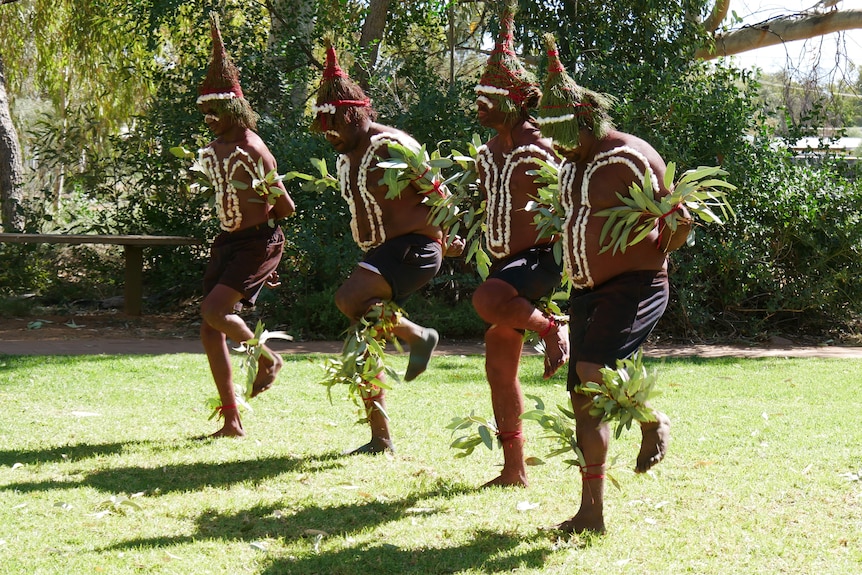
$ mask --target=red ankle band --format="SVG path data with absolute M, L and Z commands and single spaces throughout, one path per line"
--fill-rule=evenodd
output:
M 228 410 L 236 410 L 237 408 L 236 404 L 228 404 L 224 405 L 220 405 L 217 409 L 221 412 Z
M 589 473 L 585 470 L 595 467 L 603 468 L 605 464 L 603 463 L 594 463 L 596 464 L 591 464 L 580 466 L 580 470 L 583 480 L 586 481 L 605 478 L 605 474 L 597 474 Z
M 587 474 L 582 472 L 582 480 L 587 481 L 599 479 L 604 479 L 606 475 L 602 474 Z
M 538 334 L 541 339 L 543 339 L 550 333 L 552 329 L 556 327 L 556 322 L 553 315 L 548 316 L 549 323 L 546 328 L 545 328 Z
M 506 432 L 498 432 L 497 436 L 501 442 L 509 441 L 517 439 L 522 439 L 523 437 L 522 433 L 519 429 L 518 431 Z

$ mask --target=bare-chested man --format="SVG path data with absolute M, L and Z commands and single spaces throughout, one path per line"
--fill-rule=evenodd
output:
M 525 210 L 527 203 L 537 196 L 538 185 L 527 172 L 540 168 L 539 160 L 554 164 L 557 160 L 550 141 L 542 136 L 528 113 L 537 106 L 541 93 L 533 77 L 522 67 L 512 48 L 513 6 L 508 6 L 502 17 L 500 37 L 476 89 L 478 121 L 484 126 L 494 129 L 497 134 L 479 149 L 477 166 L 481 186 L 487 198 L 487 222 L 486 243 L 493 262 L 489 276 L 475 291 L 472 301 L 477 313 L 490 325 L 485 334 L 486 354 L 486 375 L 491 389 L 492 405 L 504 456 L 504 465 L 500 475 L 484 486 L 527 486 L 527 480 L 524 460 L 521 416 L 524 402 L 518 377 L 524 330 L 536 331 L 545 344 L 544 378 L 549 378 L 569 359 L 567 327 L 536 307 L 538 300 L 553 293 L 561 284 L 562 268 L 553 255 L 552 239 L 538 240 L 532 213 Z
M 549 76 L 545 85 L 539 120 L 543 133 L 553 137 L 555 146 L 565 158 L 559 169 L 561 202 L 565 210 L 563 237 L 565 269 L 574 285 L 570 301 L 570 346 L 572 355 L 568 376 L 568 386 L 576 419 L 576 437 L 586 463 L 581 469 L 582 491 L 580 506 L 575 516 L 557 526 L 565 532 L 604 532 L 603 500 L 605 481 L 604 471 L 610 435 L 609 425 L 588 412 L 592 406 L 591 396 L 578 392 L 582 382 L 602 382 L 601 369 L 606 366 L 615 367 L 617 360 L 629 357 L 641 347 L 665 311 L 669 295 L 666 253 L 682 246 L 691 227 L 681 224 L 673 235 L 665 228 L 657 226 L 647 238 L 623 251 L 603 250 L 599 240 L 606 218 L 595 215 L 601 210 L 623 204 L 617 195 L 626 196 L 632 183 L 642 186 L 646 174 L 650 174 L 656 186 L 662 186 L 666 169 L 665 162 L 651 145 L 636 136 L 615 130 L 608 112 L 612 101 L 607 97 L 578 86 L 566 73 L 559 61 L 553 37 L 548 37 Z M 636 465 L 636 472 L 646 472 L 664 458 L 669 440 L 670 421 L 664 413 L 656 412 L 656 421 L 641 424 L 642 442 Z M 565 101 L 549 101 L 551 93 L 566 95 Z M 662 187 L 655 196 L 667 195 L 670 191 Z
M 211 14 L 213 54 L 208 75 L 200 87 L 197 105 L 215 139 L 199 152 L 199 161 L 214 188 L 216 209 L 223 232 L 212 243 L 210 260 L 204 276 L 204 297 L 201 307 L 201 338 L 221 402 L 219 409 L 224 424 L 212 437 L 245 436 L 237 405 L 227 338 L 237 343 L 251 339 L 255 335 L 236 312 L 244 305 L 253 305 L 263 286 L 277 282 L 277 269 L 283 250 L 284 234 L 275 222 L 294 213 L 295 204 L 279 181 L 277 185 L 276 201 L 272 204 L 251 187 L 258 161 L 262 160 L 265 172 L 276 170 L 276 160 L 260 137 L 255 132 L 257 118 L 242 94 L 237 70 L 225 51 L 220 34 L 217 15 Z M 282 358 L 267 348 L 270 359 L 261 354 L 253 390 L 253 396 L 271 387 L 282 365 Z
M 328 45 L 326 67 L 314 111 L 316 116 L 311 130 L 322 132 L 326 139 L 339 154 L 337 173 L 343 198 L 350 205 L 352 237 L 366 255 L 336 292 L 335 302 L 340 311 L 353 322 L 359 321 L 375 304 L 388 300 L 400 304 L 430 281 L 439 271 L 444 253 L 444 235 L 441 228 L 428 223 L 429 207 L 422 202 L 424 197 L 412 183 L 399 196 L 387 199 L 388 187 L 379 183 L 384 171 L 377 167 L 378 162 L 389 157 L 388 145 L 394 142 L 417 151 L 421 146 L 407 133 L 375 122 L 377 115 L 364 91 L 339 67 L 334 48 Z M 438 332 L 402 318 L 393 330 L 394 335 L 408 344 L 410 352 L 404 380 L 411 381 L 424 372 L 438 341 Z M 384 390 L 378 387 L 371 396 L 363 398 L 371 431 L 371 441 L 349 453 L 378 453 L 393 449 L 385 408 Z M 457 247 L 448 255 L 457 255 Z

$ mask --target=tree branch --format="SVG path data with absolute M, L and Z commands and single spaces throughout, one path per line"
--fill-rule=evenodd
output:
M 694 57 L 706 60 L 737 54 L 760 48 L 797 40 L 802 40 L 824 35 L 834 32 L 862 28 L 862 10 L 852 8 L 851 10 L 831 11 L 824 14 L 812 14 L 802 13 L 780 17 L 723 34 L 715 35 L 714 46 L 700 47 Z
M 705 30 L 710 33 L 714 33 L 715 31 L 727 15 L 730 5 L 730 0 L 716 0 L 716 1 L 710 14 L 703 23 Z

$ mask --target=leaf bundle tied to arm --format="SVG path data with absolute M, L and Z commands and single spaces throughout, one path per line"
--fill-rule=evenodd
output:
M 423 202 L 430 207 L 428 223 L 442 228 L 449 244 L 458 236 L 462 236 L 465 244 L 464 253 L 466 262 L 475 261 L 479 275 L 483 280 L 487 277 L 491 261 L 484 244 L 485 236 L 485 202 L 476 183 L 477 179 L 476 160 L 481 142 L 477 134 L 469 144 L 467 155 L 454 149 L 447 155 L 442 155 L 438 148 L 429 155 L 425 147 L 415 150 L 393 142 L 387 146 L 391 157 L 376 164 L 385 171 L 380 183 L 388 186 L 387 198 L 399 197 L 406 187 L 412 185 L 424 196 Z
M 607 218 L 601 231 L 599 243 L 603 246 L 600 253 L 611 249 L 613 253 L 621 252 L 645 239 L 660 221 L 661 232 L 668 230 L 672 236 L 682 222 L 691 223 L 682 212 L 684 206 L 692 216 L 696 216 L 705 223 L 716 223 L 721 225 L 735 214 L 728 200 L 727 191 L 737 188 L 723 179 L 727 172 L 718 167 L 701 167 L 688 171 L 673 185 L 675 165 L 669 162 L 664 179 L 664 186 L 672 192 L 659 198 L 655 197 L 656 186 L 649 171 L 645 174 L 643 187 L 634 182 L 628 190 L 628 196 L 616 194 L 622 204 L 596 212 L 595 216 Z M 693 241 L 694 236 L 690 235 L 689 242 Z

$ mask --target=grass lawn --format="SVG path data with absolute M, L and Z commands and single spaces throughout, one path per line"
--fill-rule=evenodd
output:
M 641 434 L 631 429 L 611 445 L 622 490 L 607 488 L 605 537 L 566 537 L 542 529 L 573 516 L 580 491 L 580 476 L 556 457 L 530 469 L 529 489 L 476 489 L 497 474 L 502 452 L 481 447 L 467 459 L 454 459 L 448 422 L 471 412 L 492 416 L 481 356 L 436 358 L 428 372 L 414 382 L 397 386 L 388 397 L 396 455 L 343 457 L 340 452 L 368 441 L 368 428 L 356 425 L 355 407 L 337 395 L 330 405 L 320 384 L 322 356 L 289 356 L 275 388 L 252 401 L 255 411 L 244 416 L 247 438 L 197 441 L 191 438 L 217 430 L 204 404 L 215 392 L 203 354 L 152 356 L 0 357 L 0 570 L 0 574 L 347 574 L 562 574 L 585 573 L 677 574 L 862 574 L 862 360 L 786 359 L 647 360 L 659 373 L 661 393 L 654 404 L 671 416 L 673 437 L 668 458 L 647 476 L 630 474 Z M 541 396 L 549 406 L 565 402 L 564 375 L 542 382 L 540 356 L 525 357 L 521 373 L 524 392 Z M 550 447 L 535 422 L 526 422 L 527 455 L 543 457 Z

